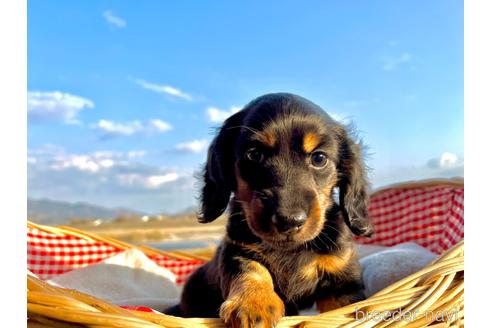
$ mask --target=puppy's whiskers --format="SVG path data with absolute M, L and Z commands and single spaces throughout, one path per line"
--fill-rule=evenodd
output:
M 261 132 L 258 130 L 251 127 L 250 127 L 243 125 L 237 125 L 239 126 L 234 126 L 226 128 L 229 130 L 229 129 L 242 128 L 246 129 L 250 131 L 254 134 L 257 135 L 261 135 Z
M 239 216 L 237 215 L 242 215 L 243 214 L 242 211 L 240 211 L 238 212 L 232 213 L 228 216 L 230 217 Z
M 337 243 L 336 243 L 330 238 L 326 232 L 321 232 L 320 235 L 320 240 L 324 237 L 326 237 L 335 247 L 335 249 L 339 249 L 340 250 L 339 244 L 338 246 Z M 325 244 L 326 247 L 329 248 L 328 245 Z
M 324 226 L 330 228 L 334 230 L 340 234 L 342 234 L 342 232 L 336 228 L 330 225 L 328 225 Z

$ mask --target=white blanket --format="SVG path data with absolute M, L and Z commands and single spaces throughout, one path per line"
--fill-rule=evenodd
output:
M 415 243 L 405 243 L 384 249 L 360 258 L 360 262 L 363 270 L 363 279 L 365 287 L 365 295 L 368 297 L 388 286 L 418 271 L 437 258 L 437 255 L 431 252 L 425 248 Z
M 179 302 L 179 291 L 176 285 L 176 276 L 168 270 L 159 266 L 147 257 L 144 253 L 137 249 L 129 249 L 103 261 L 80 269 L 74 270 L 52 278 L 49 282 L 66 288 L 73 289 L 95 296 L 117 305 L 140 306 L 146 306 L 157 310 L 161 310 Z

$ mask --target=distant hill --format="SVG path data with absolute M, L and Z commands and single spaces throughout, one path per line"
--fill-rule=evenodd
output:
M 49 224 L 66 224 L 72 219 L 103 219 L 101 220 L 113 219 L 121 215 L 146 215 L 146 213 L 126 208 L 110 208 L 82 202 L 77 202 L 73 203 L 62 201 L 58 201 L 47 199 L 35 199 L 27 198 L 27 211 L 28 219 L 34 222 Z
M 197 206 L 190 206 L 183 209 L 178 212 L 171 214 L 167 214 L 168 216 L 175 217 L 187 216 L 189 215 L 196 216 L 196 213 L 198 213 L 199 209 Z M 162 213 L 165 214 L 167 213 Z

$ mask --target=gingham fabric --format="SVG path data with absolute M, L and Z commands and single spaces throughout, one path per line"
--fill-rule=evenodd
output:
M 27 236 L 28 243 L 27 252 L 28 269 L 42 279 L 48 279 L 54 276 L 101 261 L 116 254 L 122 250 L 115 247 L 101 242 L 91 241 L 72 236 L 53 234 L 33 228 L 28 228 Z
M 370 216 L 375 227 L 375 233 L 372 238 L 356 238 L 359 243 L 391 246 L 405 242 L 415 242 L 435 253 L 440 254 L 464 238 L 464 188 L 445 186 L 426 186 L 428 187 L 390 188 L 377 193 L 371 197 L 371 203 L 369 209 Z
M 375 235 L 371 238 L 356 238 L 360 243 L 390 246 L 404 242 L 413 241 L 438 254 L 444 251 L 459 241 L 464 237 L 464 189 L 445 186 L 417 187 L 387 189 L 372 196 L 369 210 L 370 216 L 375 226 Z M 101 261 L 122 251 L 122 249 L 100 242 L 88 240 L 72 236 L 68 236 L 49 233 L 33 228 L 28 228 L 28 269 L 43 279 L 48 279 L 53 276 Z M 189 275 L 204 262 L 197 260 L 181 260 L 171 259 L 163 255 L 148 256 L 159 265 L 168 269 L 176 275 L 178 284 L 184 283 Z
M 27 237 L 28 244 L 27 251 L 28 269 L 42 279 L 48 279 L 54 276 L 82 267 L 99 262 L 124 250 L 98 241 L 88 240 L 74 236 L 53 234 L 34 228 L 28 228 Z M 182 284 L 190 274 L 199 266 L 203 264 L 203 261 L 195 260 L 189 260 L 171 259 L 162 255 L 148 256 L 159 265 L 168 269 L 176 275 L 178 284 Z
M 166 268 L 175 274 L 177 278 L 176 281 L 179 284 L 183 284 L 191 273 L 205 262 L 199 260 L 195 260 L 171 259 L 163 255 L 150 255 L 149 258 L 159 265 Z

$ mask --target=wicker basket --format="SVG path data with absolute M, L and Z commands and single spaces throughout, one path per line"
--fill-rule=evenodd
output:
M 277 327 L 460 327 L 464 325 L 464 244 L 461 240 L 449 249 L 448 245 L 456 234 L 456 226 L 454 222 L 456 208 L 445 202 L 438 202 L 434 196 L 429 202 L 435 206 L 430 209 L 425 206 L 425 213 L 442 225 L 442 222 L 450 222 L 449 227 L 445 227 L 444 233 L 438 233 L 433 227 L 429 230 L 429 224 L 417 223 L 414 229 L 405 228 L 405 224 L 400 224 L 401 232 L 396 239 L 386 238 L 379 244 L 390 245 L 409 239 L 408 234 L 414 234 L 416 241 L 437 252 L 441 249 L 447 249 L 438 259 L 418 272 L 384 289 L 366 300 L 314 316 L 294 316 L 282 318 Z M 219 319 L 196 318 L 186 319 L 156 313 L 128 310 L 76 291 L 55 287 L 37 278 L 27 275 L 27 306 L 29 327 L 224 327 Z M 419 190 L 431 191 L 442 190 L 454 192 L 456 190 L 462 195 L 463 185 L 462 181 L 436 180 L 395 186 L 378 191 L 373 196 L 386 203 L 407 198 L 405 193 L 414 194 Z M 90 242 L 108 245 L 120 250 L 134 246 L 113 239 L 100 237 L 68 227 L 53 228 L 29 223 L 29 228 L 34 229 L 57 236 L 67 236 Z M 163 257 L 169 260 L 196 261 L 195 265 L 205 260 L 211 255 L 198 255 L 185 251 L 166 252 L 145 247 L 138 247 L 151 258 Z M 398 209 L 404 213 L 424 220 L 419 207 L 412 201 L 404 206 L 389 205 L 391 215 L 399 215 Z M 380 226 L 385 232 L 384 224 L 377 224 L 386 221 L 377 215 L 378 210 L 374 208 L 369 212 L 376 214 L 376 235 Z M 427 239 L 420 240 L 424 228 L 430 232 Z M 418 205 L 426 202 L 425 197 L 420 197 L 421 201 Z M 448 201 L 455 199 L 455 195 L 451 195 Z M 417 207 L 419 211 L 411 211 Z

